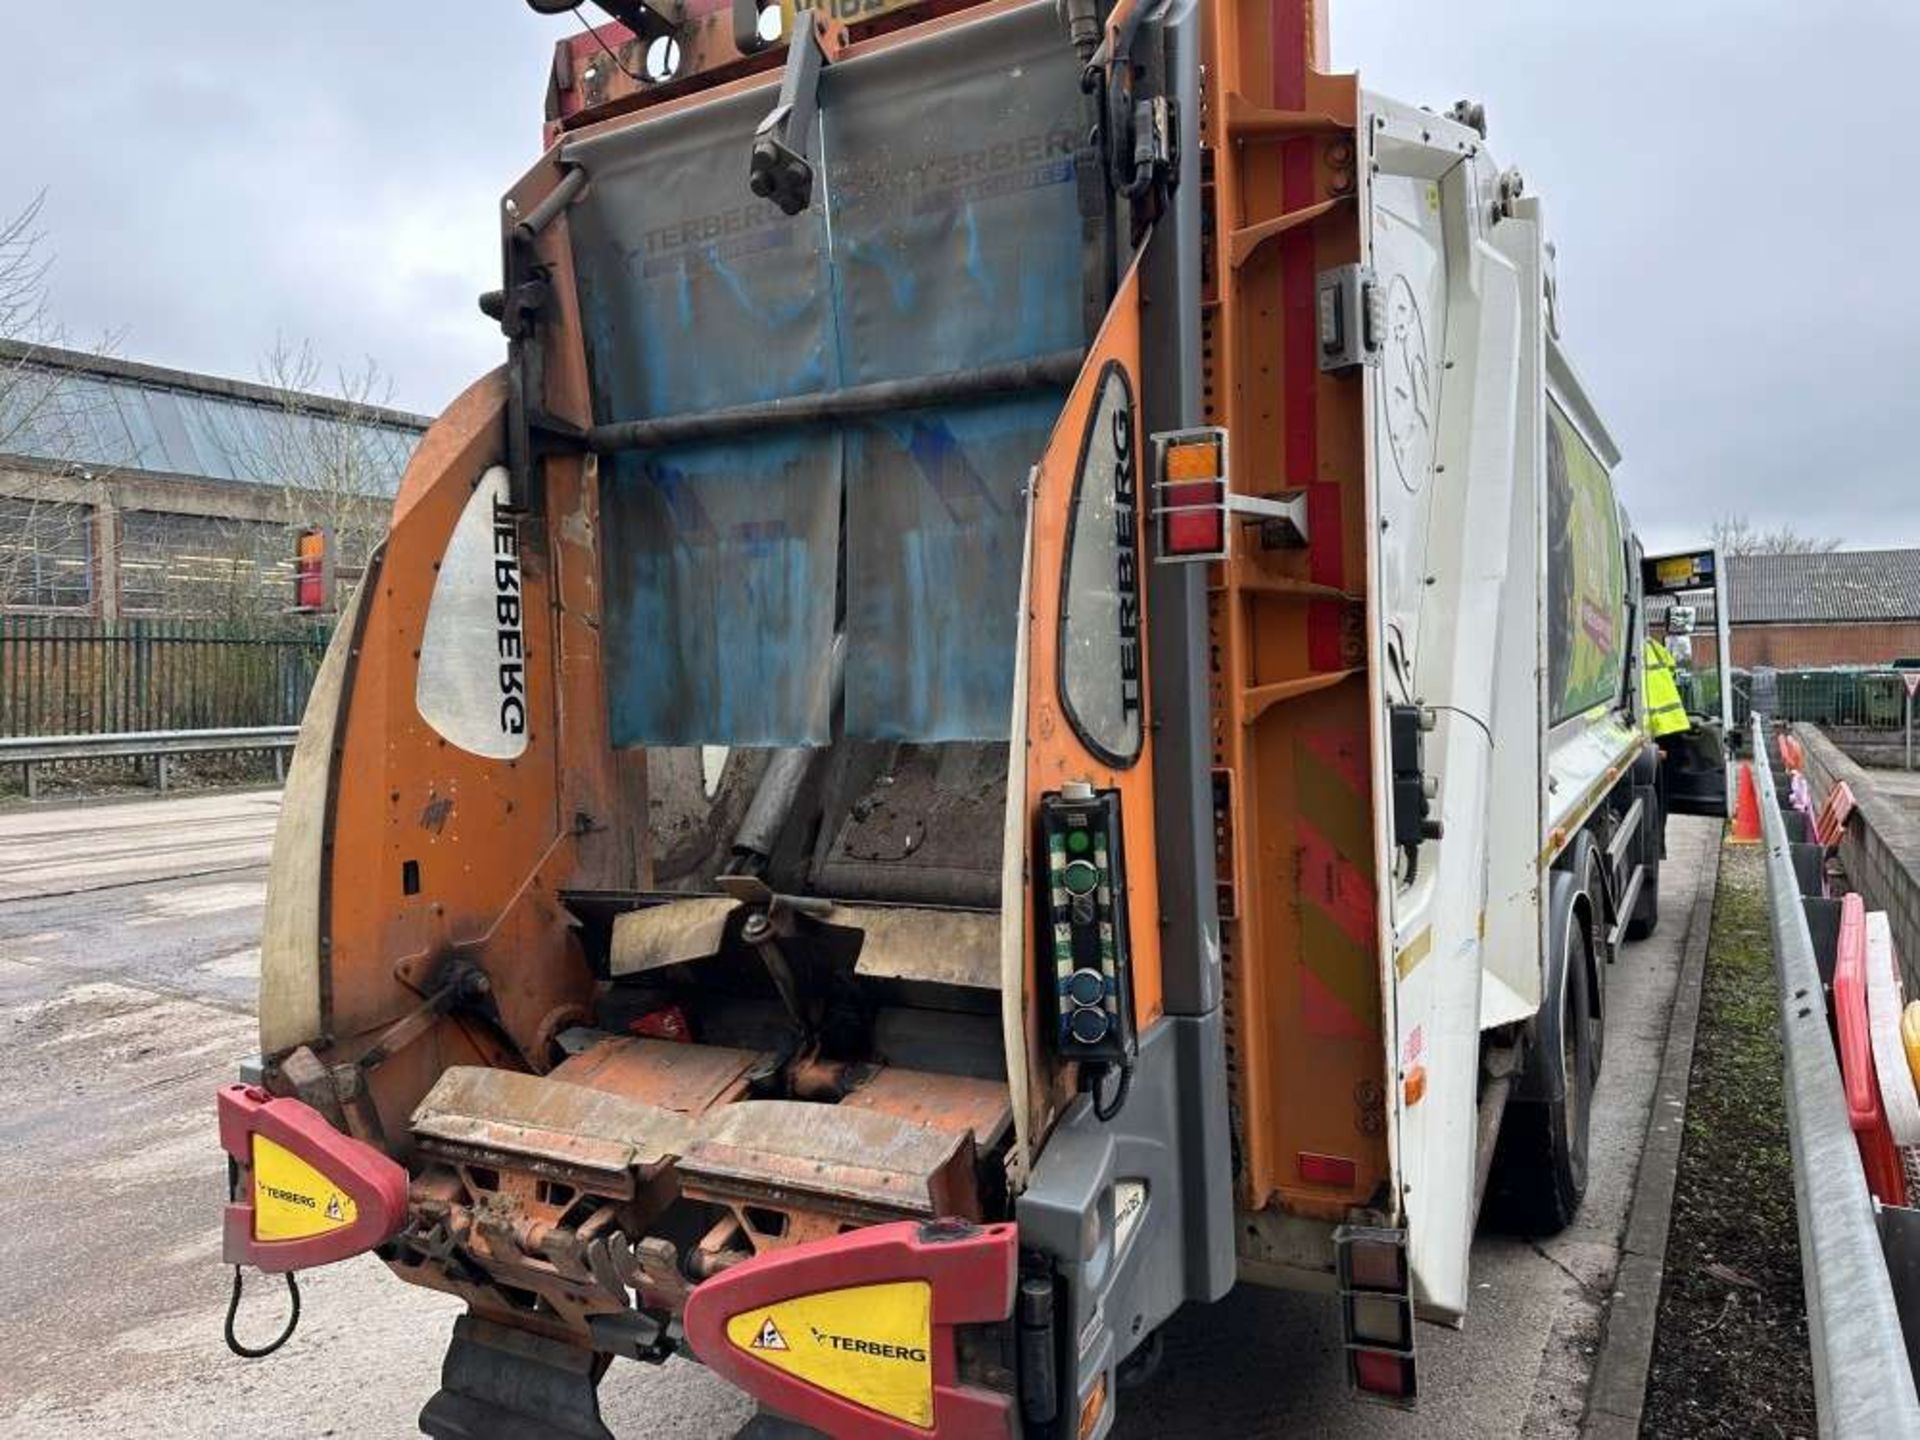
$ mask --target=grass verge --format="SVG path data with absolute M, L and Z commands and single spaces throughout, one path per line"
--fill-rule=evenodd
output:
M 1794 1437 L 1817 1434 L 1788 1137 L 1785 1124 L 1781 1051 L 1763 853 L 1757 846 L 1723 848 L 1686 1111 L 1685 1132 L 1641 1434 L 1653 1437 Z

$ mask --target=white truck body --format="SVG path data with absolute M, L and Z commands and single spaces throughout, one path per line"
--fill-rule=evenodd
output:
M 1384 330 L 1382 359 L 1370 378 L 1380 596 L 1375 649 L 1386 705 L 1419 704 L 1434 713 L 1426 751 L 1445 839 L 1395 866 L 1396 884 L 1381 887 L 1387 971 L 1395 1155 L 1416 1299 L 1427 1316 L 1455 1320 L 1465 1312 L 1474 1215 L 1483 1033 L 1529 1020 L 1539 1010 L 1548 945 L 1545 881 L 1552 862 L 1645 746 L 1630 657 L 1638 636 L 1629 584 L 1616 614 L 1587 617 L 1620 675 L 1611 699 L 1554 722 L 1548 426 L 1569 426 L 1607 471 L 1619 453 L 1558 342 L 1552 269 L 1539 200 L 1516 194 L 1473 128 L 1369 93 L 1364 123 L 1373 162 L 1362 169 L 1371 256 Z M 1624 578 L 1628 537 L 1620 533 L 1613 562 Z M 1423 1071 L 1425 1091 L 1409 1099 L 1408 1076 Z

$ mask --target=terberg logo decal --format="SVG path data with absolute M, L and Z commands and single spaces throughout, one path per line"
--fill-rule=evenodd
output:
M 1137 503 L 1137 472 L 1133 434 L 1133 414 L 1130 394 L 1113 409 L 1110 428 L 1113 453 L 1113 500 L 1120 649 L 1119 675 L 1122 713 L 1130 717 L 1137 716 L 1140 708 L 1140 678 L 1138 550 L 1136 525 Z M 1125 392 L 1124 371 L 1115 371 L 1114 378 Z
M 923 1346 L 900 1345 L 853 1336 L 835 1334 L 810 1326 L 815 1342 L 833 1349 L 889 1360 L 898 1360 L 925 1364 L 928 1360 L 928 1350 Z
M 522 735 L 526 726 L 522 618 L 517 517 L 507 506 L 502 495 L 493 498 L 493 565 L 500 702 L 499 717 L 502 734 Z
M 519 544 L 519 517 L 509 504 L 508 471 L 495 465 L 481 475 L 446 541 L 424 627 L 414 699 L 421 717 L 445 740 L 470 753 L 494 759 L 514 759 L 526 751 L 533 715 L 525 625 L 528 611 Z
M 1139 530 L 1140 468 L 1136 450 L 1138 428 L 1132 384 L 1124 364 L 1112 359 L 1104 367 L 1085 418 L 1068 513 L 1058 638 L 1059 690 L 1067 718 L 1083 744 L 1097 758 L 1117 768 L 1132 765 L 1141 751 L 1144 726 L 1144 668 Z

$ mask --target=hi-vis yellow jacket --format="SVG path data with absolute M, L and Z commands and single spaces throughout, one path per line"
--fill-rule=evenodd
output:
M 1645 642 L 1643 662 L 1643 686 L 1650 733 L 1656 738 L 1689 730 L 1690 723 L 1677 683 L 1675 658 L 1663 644 L 1649 636 Z

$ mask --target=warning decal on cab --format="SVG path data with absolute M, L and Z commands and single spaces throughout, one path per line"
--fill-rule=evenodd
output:
M 321 1234 L 352 1224 L 358 1212 L 353 1200 L 311 1164 L 257 1131 L 252 1137 L 254 1238 L 267 1241 L 299 1239 Z
M 926 1281 L 910 1280 L 819 1292 L 736 1313 L 726 1323 L 727 1341 L 756 1361 L 884 1415 L 927 1428 L 933 1421 L 931 1287 Z

